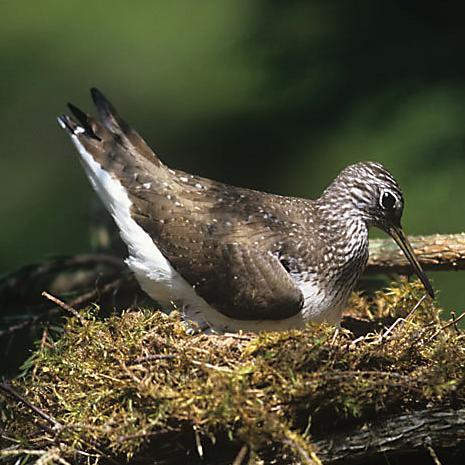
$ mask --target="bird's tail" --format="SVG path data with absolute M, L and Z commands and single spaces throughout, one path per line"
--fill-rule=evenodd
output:
M 160 198 L 160 187 L 169 182 L 170 170 L 163 164 L 140 136 L 120 117 L 115 109 L 98 90 L 92 88 L 92 97 L 98 112 L 98 119 L 92 117 L 72 104 L 68 105 L 74 117 L 63 115 L 58 118 L 58 122 L 66 131 L 77 149 L 83 166 L 92 186 L 119 227 L 121 235 L 133 256 L 137 256 L 137 251 L 145 241 L 140 234 L 140 229 L 131 217 L 131 210 L 139 214 L 142 203 L 147 204 L 149 196 L 152 201 Z
M 110 164 L 115 168 L 119 165 L 128 167 L 135 164 L 146 163 L 161 167 L 162 163 L 139 134 L 127 124 L 107 98 L 97 88 L 91 88 L 91 95 L 98 113 L 98 119 L 94 118 L 71 103 L 67 105 L 75 119 L 67 115 L 63 115 L 58 118 L 59 123 L 69 134 L 80 152 L 83 148 L 105 169 L 111 171 Z

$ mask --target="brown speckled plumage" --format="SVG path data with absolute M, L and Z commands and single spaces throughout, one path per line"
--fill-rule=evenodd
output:
M 100 122 L 70 105 L 80 124 L 65 115 L 59 121 L 79 142 L 98 164 L 124 187 L 132 204 L 131 213 L 133 218 L 149 235 L 158 248 L 176 270 L 210 306 L 228 317 L 239 320 L 281 320 L 300 314 L 308 297 L 302 291 L 301 282 L 312 283 L 312 298 L 330 299 L 339 312 L 364 269 L 368 255 L 368 226 L 375 225 L 389 232 L 392 225 L 399 228 L 403 205 L 402 193 L 394 178 L 378 163 L 368 162 L 352 165 L 341 172 L 319 199 L 313 200 L 280 196 L 233 186 L 168 168 L 152 151 L 138 134 L 123 121 L 102 94 L 93 89 L 93 98 L 99 112 Z M 396 202 L 390 211 L 384 211 L 379 200 L 384 191 L 389 192 Z

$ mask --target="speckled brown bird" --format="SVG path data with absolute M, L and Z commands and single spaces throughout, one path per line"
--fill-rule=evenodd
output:
M 217 331 L 252 330 L 277 330 L 299 327 L 309 320 L 337 324 L 349 296 L 365 267 L 368 256 L 368 228 L 375 225 L 390 234 L 403 250 L 430 295 L 435 295 L 402 230 L 400 222 L 403 210 L 403 195 L 395 179 L 381 164 L 374 162 L 357 163 L 344 169 L 318 199 L 313 200 L 275 195 L 230 185 L 168 168 L 137 133 L 122 119 L 101 92 L 93 88 L 91 94 L 99 115 L 97 120 L 69 103 L 76 120 L 65 115 L 58 118 L 59 123 L 70 135 L 91 184 L 116 222 L 129 253 L 126 263 L 134 273 L 143 290 L 162 305 L 169 308 L 175 303 L 183 310 L 186 320 Z

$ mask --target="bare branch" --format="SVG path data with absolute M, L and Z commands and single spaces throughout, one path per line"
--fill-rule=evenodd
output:
M 79 319 L 81 323 L 84 323 L 84 320 L 80 314 L 70 305 L 62 301 L 61 300 L 45 291 L 42 291 L 42 296 L 46 298 L 61 308 L 68 312 L 72 315 Z
M 412 246 L 422 266 L 427 270 L 461 270 L 465 269 L 465 233 L 459 234 L 422 236 L 413 236 L 409 237 Z M 367 268 L 367 272 L 376 273 L 393 273 L 412 274 L 413 270 L 408 261 L 402 252 L 392 239 L 376 239 L 370 241 L 370 254 Z

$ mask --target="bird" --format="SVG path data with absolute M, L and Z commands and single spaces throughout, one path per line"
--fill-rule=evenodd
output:
M 434 299 L 434 291 L 402 229 L 401 221 L 404 205 L 403 193 L 394 177 L 381 163 L 369 161 L 355 163 L 344 168 L 317 199 L 309 199 L 278 195 L 230 185 L 168 167 L 133 128 L 124 120 L 106 97 L 95 87 L 90 92 L 98 115 L 94 117 L 68 102 L 72 117 L 65 114 L 58 117 L 58 122 L 71 138 L 90 183 L 113 218 L 128 249 L 127 265 L 143 290 L 165 310 L 180 308 L 187 326 L 207 332 L 276 331 L 301 328 L 308 322 L 339 324 L 342 313 L 367 263 L 369 227 L 376 227 L 388 233 L 402 249 L 429 295 Z

